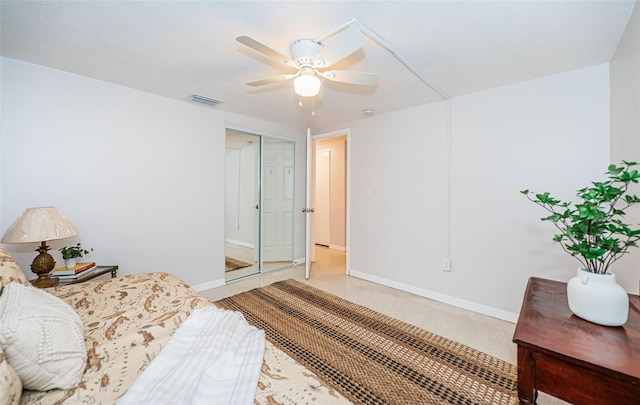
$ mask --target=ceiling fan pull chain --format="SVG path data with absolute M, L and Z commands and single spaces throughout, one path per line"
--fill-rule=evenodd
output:
M 312 114 L 310 115 L 315 116 L 315 96 L 313 96 L 312 99 Z

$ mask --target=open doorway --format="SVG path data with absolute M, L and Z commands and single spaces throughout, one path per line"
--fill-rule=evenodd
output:
M 311 269 L 312 277 L 320 277 L 335 274 L 347 274 L 348 209 L 347 185 L 348 179 L 347 173 L 348 165 L 348 139 L 346 133 L 342 132 L 314 137 L 315 146 L 314 183 L 314 207 L 315 211 L 313 227 L 314 249 L 314 260 Z

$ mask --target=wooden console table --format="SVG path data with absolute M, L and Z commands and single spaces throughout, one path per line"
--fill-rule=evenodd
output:
M 575 404 L 604 405 L 640 404 L 640 296 L 630 295 L 630 309 L 628 322 L 623 327 L 611 327 L 601 326 L 576 317 L 568 308 L 565 283 L 531 277 L 528 283 L 513 340 L 517 345 L 518 379 L 518 393 L 520 404 L 535 404 L 535 399 L 539 390 Z

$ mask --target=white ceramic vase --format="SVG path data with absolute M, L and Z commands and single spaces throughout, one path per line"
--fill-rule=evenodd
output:
M 629 301 L 627 293 L 616 281 L 615 274 L 611 273 L 599 274 L 589 272 L 583 269 L 578 269 L 576 276 L 569 280 L 567 287 L 567 293 L 569 308 L 576 316 L 597 324 L 608 326 L 620 326 L 626 324 L 628 317 L 629 305 Z
M 66 269 L 67 268 L 72 268 L 76 266 L 78 258 L 76 257 L 68 259 L 66 259 L 64 260 Z

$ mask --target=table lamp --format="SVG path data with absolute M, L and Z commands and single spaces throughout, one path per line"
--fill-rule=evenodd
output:
M 50 273 L 55 267 L 55 260 L 48 252 L 50 249 L 46 242 L 50 240 L 56 240 L 68 238 L 78 235 L 78 232 L 68 218 L 57 207 L 39 207 L 27 209 L 8 229 L 0 242 L 9 244 L 20 243 L 42 243 L 36 250 L 39 254 L 33 261 L 31 265 L 31 270 L 39 277 L 31 283 L 40 288 L 56 286 L 59 282 L 59 278 L 51 277 Z

